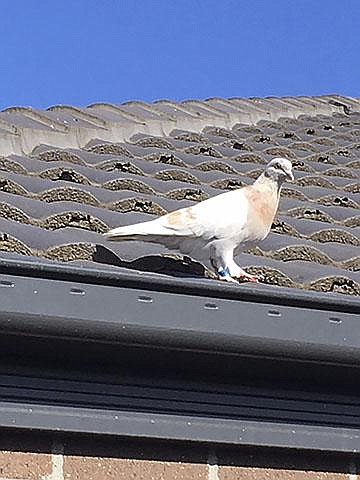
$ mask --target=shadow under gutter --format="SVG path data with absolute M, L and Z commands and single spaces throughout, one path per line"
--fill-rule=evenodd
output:
M 0 266 L 0 426 L 69 432 L 80 432 L 207 442 L 317 449 L 350 452 L 360 451 L 360 303 L 357 298 L 285 289 L 270 288 L 257 290 L 250 286 L 224 285 L 207 280 L 180 279 L 129 271 L 112 272 L 44 263 L 2 260 Z

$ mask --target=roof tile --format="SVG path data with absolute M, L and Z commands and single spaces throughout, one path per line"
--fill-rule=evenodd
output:
M 26 108 L 12 108 L 0 113 L 0 248 L 5 256 L 11 254 L 60 261 L 84 261 L 94 268 L 100 262 L 103 268 L 137 268 L 181 275 L 180 257 L 175 255 L 172 262 L 161 260 L 170 253 L 160 246 L 138 242 L 106 243 L 100 233 L 112 227 L 146 220 L 222 192 L 251 183 L 262 170 L 264 164 L 274 156 L 286 156 L 293 161 L 296 183 L 284 187 L 278 216 L 267 239 L 257 247 L 242 255 L 239 261 L 249 272 L 261 274 L 264 282 L 288 287 L 359 295 L 359 170 L 360 100 L 339 96 L 310 97 L 209 99 L 203 102 L 191 100 L 180 103 L 165 100 L 152 103 L 130 102 L 122 105 L 96 104 L 84 109 L 60 105 L 43 112 Z M 201 268 L 193 270 L 194 275 L 201 273 Z M 179 264 L 179 272 L 172 270 Z

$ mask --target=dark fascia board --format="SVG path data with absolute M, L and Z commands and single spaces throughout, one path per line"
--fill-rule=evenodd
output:
M 247 286 L 230 286 L 204 280 L 174 279 L 163 276 L 122 271 L 118 273 L 43 263 L 23 262 L 6 260 L 0 263 L 0 335 L 16 343 L 21 338 L 74 341 L 87 345 L 94 344 L 127 346 L 162 349 L 188 354 L 258 358 L 263 366 L 264 377 L 270 374 L 269 359 L 281 360 L 293 374 L 297 376 L 297 365 L 315 367 L 319 364 L 330 368 L 348 368 L 350 373 L 358 368 L 360 358 L 359 299 L 333 297 L 315 293 L 272 288 L 259 291 Z M 349 451 L 360 451 L 360 429 L 357 425 L 356 415 L 348 416 L 346 406 L 349 401 L 356 408 L 356 399 L 339 398 L 339 390 L 331 408 L 342 405 L 342 413 L 321 424 L 316 408 L 309 413 L 303 413 L 300 405 L 296 411 L 305 419 L 298 422 L 280 420 L 266 421 L 262 418 L 241 417 L 233 418 L 193 415 L 179 411 L 174 415 L 160 411 L 155 412 L 133 411 L 113 408 L 105 403 L 103 409 L 73 404 L 53 405 L 50 400 L 34 403 L 32 397 L 24 403 L 23 393 L 11 393 L 8 387 L 7 401 L 0 397 L 0 425 L 6 427 L 69 431 L 211 442 Z M 147 398 L 145 389 L 142 398 Z

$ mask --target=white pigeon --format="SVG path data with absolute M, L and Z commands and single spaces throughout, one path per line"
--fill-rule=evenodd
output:
M 190 207 L 180 209 L 162 216 L 154 220 L 116 228 L 104 234 L 107 239 L 115 241 L 138 240 L 160 244 L 170 249 L 174 249 L 202 263 L 207 267 L 214 270 L 219 279 L 227 281 L 259 281 L 256 277 L 248 274 L 235 263 L 234 256 L 241 251 L 250 248 L 265 238 L 268 234 L 278 208 L 281 186 L 285 180 L 293 181 L 292 165 L 290 161 L 284 158 L 275 158 L 269 162 L 264 171 L 253 184 L 239 189 L 226 192 L 198 203 Z

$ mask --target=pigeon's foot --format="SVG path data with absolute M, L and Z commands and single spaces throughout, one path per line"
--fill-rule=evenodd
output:
M 236 284 L 249 282 L 254 283 L 259 283 L 260 281 L 261 280 L 257 277 L 253 276 L 242 276 L 238 277 L 224 276 L 219 276 L 218 279 L 224 281 L 232 283 L 236 283 Z
M 223 269 L 218 269 L 217 274 L 217 278 L 220 280 L 232 283 L 238 283 L 236 279 L 231 276 L 228 268 L 227 267 Z
M 237 279 L 234 278 L 229 275 L 227 276 L 219 276 L 219 278 L 220 280 L 232 283 L 236 283 L 237 284 L 239 283 Z
M 239 277 L 238 276 L 238 280 L 242 282 L 247 282 L 258 283 L 260 282 L 260 278 L 255 276 L 249 275 L 243 275 Z
M 260 278 L 256 276 L 248 274 L 243 270 L 238 267 L 237 268 L 235 272 L 231 271 L 230 271 L 228 267 L 227 267 L 223 269 L 219 269 L 217 273 L 218 275 L 218 279 L 221 280 L 233 283 L 240 283 L 247 282 L 258 283 L 260 282 Z
M 232 283 L 236 283 L 236 284 L 248 282 L 257 283 L 261 282 L 259 278 L 255 276 L 246 275 L 242 275 L 238 277 L 233 277 L 229 275 L 223 276 L 218 275 L 218 279 L 220 280 Z

